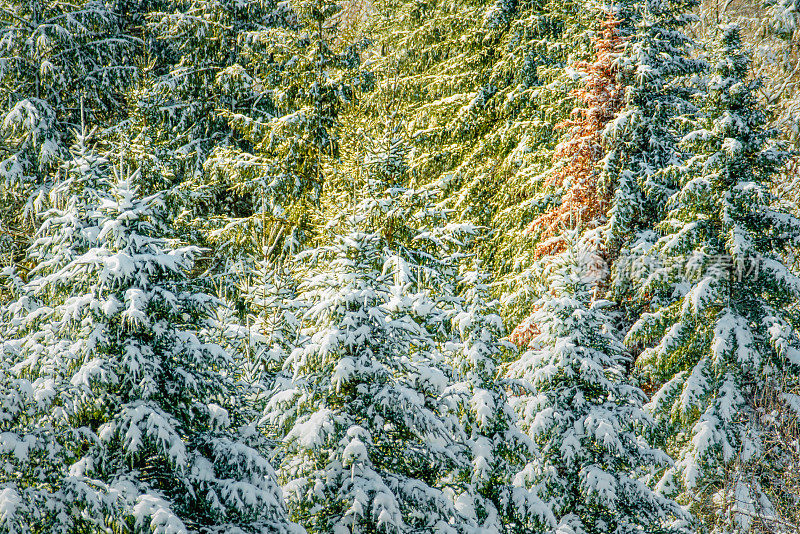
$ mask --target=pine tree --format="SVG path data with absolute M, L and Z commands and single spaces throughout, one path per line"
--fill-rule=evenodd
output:
M 573 232 L 571 247 L 562 254 L 553 258 L 547 279 L 548 287 L 539 302 L 534 317 L 539 333 L 531 339 L 527 352 L 509 366 L 510 377 L 527 380 L 532 391 L 517 400 L 525 429 L 538 445 L 542 457 L 525 474 L 526 482 L 539 489 L 539 493 L 551 506 L 561 531 L 586 533 L 689 532 L 685 514 L 676 503 L 652 491 L 643 480 L 671 462 L 664 453 L 647 445 L 641 434 L 652 422 L 641 407 L 645 397 L 641 390 L 627 382 L 625 372 L 628 358 L 614 331 L 611 318 L 605 310 L 611 302 L 592 299 L 592 280 L 587 279 L 579 264 Z
M 462 508 L 477 519 L 481 527 L 491 532 L 515 532 L 545 531 L 554 526 L 555 521 L 549 508 L 533 491 L 517 484 L 518 475 L 531 463 L 538 453 L 535 444 L 519 429 L 516 415 L 511 407 L 506 391 L 513 385 L 499 374 L 499 364 L 512 357 L 515 346 L 503 341 L 503 321 L 496 312 L 497 302 L 490 300 L 486 274 L 476 268 L 461 273 L 459 284 L 464 289 L 464 302 L 457 308 L 452 320 L 457 338 L 451 346 L 453 366 L 462 380 L 449 388 L 458 400 L 457 404 L 472 457 L 470 468 L 465 474 L 472 488 L 462 494 L 462 501 L 470 497 L 473 502 L 462 502 Z
M 303 251 L 291 263 L 293 278 L 300 281 L 294 306 L 302 328 L 284 368 L 290 369 L 293 379 L 277 386 L 264 417 L 286 445 L 280 471 L 293 517 L 312 532 L 436 531 L 463 532 L 475 530 L 476 521 L 460 512 L 453 495 L 468 489 L 457 477 L 470 463 L 459 421 L 443 395 L 455 372 L 447 364 L 441 346 L 449 329 L 446 310 L 452 308 L 459 233 L 474 231 L 470 225 L 447 225 L 447 213 L 435 204 L 439 199 L 436 189 L 416 190 L 406 186 L 404 148 L 389 128 L 386 143 L 375 143 L 375 152 L 367 158 L 361 199 L 330 218 L 325 245 Z
M 455 471 L 457 452 L 447 420 L 441 420 L 441 395 L 448 379 L 437 367 L 434 341 L 420 322 L 428 321 L 436 303 L 391 278 L 410 274 L 396 271 L 398 265 L 383 254 L 379 235 L 354 233 L 337 238 L 332 245 L 305 253 L 298 259 L 316 268 L 301 286 L 299 298 L 306 310 L 302 317 L 306 335 L 287 361 L 294 373 L 292 389 L 277 393 L 271 402 L 271 420 L 285 432 L 286 451 L 281 471 L 294 517 L 312 532 L 350 532 L 379 530 L 448 529 L 448 524 L 469 525 L 438 486 L 446 474 Z
M 774 141 L 776 132 L 767 127 L 767 118 L 757 98 L 758 80 L 748 80 L 749 60 L 736 25 L 722 27 L 722 44 L 715 58 L 715 70 L 707 85 L 705 112 L 683 144 L 696 155 L 674 170 L 682 178 L 681 187 L 669 200 L 669 216 L 659 228 L 663 235 L 650 253 L 663 261 L 650 270 L 642 292 L 673 294 L 672 300 L 642 316 L 629 335 L 628 343 L 649 343 L 639 363 L 653 383 L 663 384 L 653 398 L 652 407 L 663 422 L 680 461 L 665 475 L 664 486 L 715 511 L 719 517 L 705 517 L 714 532 L 750 532 L 761 518 L 765 525 L 776 519 L 775 501 L 784 498 L 769 479 L 763 476 L 768 461 L 781 462 L 781 455 L 769 456 L 762 439 L 766 423 L 761 402 L 772 394 L 781 398 L 795 382 L 800 359 L 798 330 L 791 309 L 800 295 L 800 282 L 782 261 L 785 253 L 800 240 L 800 220 L 771 208 L 770 182 L 788 156 Z
M 84 120 L 95 124 L 107 126 L 123 116 L 122 95 L 127 85 L 138 73 L 132 59 L 137 41 L 124 32 L 119 17 L 105 3 L 92 0 L 68 3 L 45 0 L 33 1 L 9 0 L 0 6 L 0 40 L 3 44 L 0 53 L 0 124 L 3 133 L 0 142 L 0 228 L 16 237 L 11 244 L 15 255 L 23 253 L 33 231 L 30 223 L 35 212 L 46 209 L 47 190 L 61 159 L 67 156 L 70 128 L 80 128 Z
M 241 276 L 243 283 L 237 287 L 237 292 L 235 296 L 238 300 L 233 306 L 228 306 L 229 320 L 224 322 L 224 335 L 239 354 L 245 356 L 243 370 L 249 381 L 258 383 L 268 389 L 275 376 L 281 372 L 281 367 L 286 360 L 297 337 L 298 320 L 294 313 L 291 303 L 295 296 L 297 281 L 293 279 L 291 271 L 287 268 L 285 260 L 277 261 L 261 260 L 248 274 Z
M 693 0 L 673 0 L 662 2 L 622 2 L 617 5 L 620 36 L 627 44 L 618 61 L 625 93 L 625 107 L 605 130 L 606 155 L 602 163 L 602 186 L 614 191 L 607 227 L 606 247 L 613 263 L 612 296 L 626 311 L 628 324 L 634 322 L 646 302 L 632 302 L 636 281 L 632 276 L 643 253 L 657 237 L 653 230 L 664 217 L 666 200 L 675 191 L 677 178 L 664 170 L 685 160 L 686 155 L 678 143 L 685 130 L 681 123 L 697 111 L 690 99 L 692 93 L 687 80 L 707 69 L 705 61 L 690 56 L 694 43 L 682 30 L 695 17 L 689 12 L 697 3 Z
M 272 468 L 260 450 L 263 442 L 242 417 L 237 399 L 244 387 L 230 377 L 231 355 L 206 340 L 213 298 L 194 290 L 185 278 L 198 251 L 195 247 L 169 248 L 159 221 L 160 197 L 138 197 L 129 177 L 108 178 L 108 162 L 88 151 L 81 135 L 73 159 L 64 165 L 65 176 L 53 193 L 56 207 L 47 213 L 31 252 L 36 264 L 17 300 L 4 307 L 2 334 L 5 371 L 0 384 L 3 411 L 1 455 L 4 468 L 0 480 L 4 527 L 11 532 L 82 532 L 108 529 L 165 532 L 292 532 Z

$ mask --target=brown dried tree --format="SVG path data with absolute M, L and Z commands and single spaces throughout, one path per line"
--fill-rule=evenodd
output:
M 586 73 L 582 85 L 574 90 L 573 94 L 581 105 L 573 110 L 568 119 L 556 126 L 567 131 L 569 135 L 556 146 L 553 159 L 556 166 L 545 182 L 545 187 L 553 189 L 566 189 L 560 205 L 544 213 L 531 222 L 525 232 L 538 235 L 539 242 L 534 252 L 534 258 L 538 259 L 561 252 L 567 247 L 563 234 L 565 229 L 576 229 L 581 231 L 599 226 L 604 219 L 611 202 L 612 191 L 600 186 L 597 165 L 605 154 L 602 137 L 606 125 L 614 119 L 624 105 L 624 88 L 617 80 L 617 67 L 614 60 L 623 43 L 617 29 L 619 24 L 612 12 L 606 12 L 606 16 L 594 38 L 596 53 L 595 61 L 591 63 L 583 61 L 575 65 L 576 70 Z M 525 319 L 515 328 L 510 337 L 511 341 L 519 345 L 525 345 L 536 333 L 536 328 L 530 319 Z
M 555 169 L 544 185 L 553 188 L 566 188 L 561 204 L 532 221 L 526 232 L 539 234 L 539 242 L 534 256 L 538 258 L 563 251 L 565 245 L 561 233 L 564 228 L 581 229 L 596 227 L 603 219 L 611 201 L 610 192 L 598 186 L 596 165 L 604 155 L 602 133 L 608 123 L 613 120 L 622 107 L 624 89 L 617 81 L 617 69 L 613 59 L 623 43 L 617 32 L 618 22 L 610 12 L 594 39 L 596 58 L 594 63 L 582 62 L 575 65 L 576 70 L 586 73 L 583 84 L 572 93 L 583 106 L 574 108 L 568 119 L 556 126 L 569 131 L 568 137 L 557 145 L 554 154 Z

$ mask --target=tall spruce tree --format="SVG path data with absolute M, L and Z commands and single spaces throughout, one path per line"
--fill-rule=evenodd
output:
M 448 223 L 448 214 L 437 205 L 441 195 L 433 188 L 415 190 L 406 184 L 405 148 L 393 128 L 387 129 L 385 142 L 375 143 L 365 163 L 358 203 L 333 212 L 324 245 L 301 252 L 290 265 L 298 284 L 294 306 L 300 322 L 299 336 L 284 367 L 291 371 L 292 380 L 278 381 L 264 417 L 285 443 L 284 456 L 279 470 L 294 518 L 312 532 L 410 532 L 417 531 L 468 532 L 477 528 L 477 519 L 453 501 L 456 494 L 468 493 L 461 502 L 471 502 L 470 487 L 458 477 L 469 465 L 469 454 L 458 417 L 444 394 L 454 375 L 441 346 L 448 336 L 460 242 L 473 226 Z
M 0 130 L 0 233 L 15 237 L 4 244 L 12 249 L 15 257 L 23 255 L 33 232 L 31 224 L 34 213 L 47 208 L 47 190 L 61 159 L 67 156 L 71 128 L 80 128 L 84 120 L 97 125 L 108 126 L 124 115 L 123 95 L 126 87 L 138 72 L 133 60 L 138 41 L 126 32 L 119 16 L 105 3 L 91 0 L 68 3 L 45 0 L 8 0 L 0 6 Z
M 416 279 L 425 275 L 392 250 L 387 250 L 382 235 L 363 226 L 370 218 L 369 202 L 354 216 L 352 231 L 331 237 L 331 244 L 303 252 L 296 261 L 305 274 L 298 290 L 297 305 L 301 307 L 302 336 L 287 362 L 294 375 L 289 389 L 278 389 L 269 404 L 268 420 L 284 434 L 285 455 L 280 469 L 293 517 L 311 532 L 335 532 L 435 530 L 445 532 L 465 532 L 475 523 L 460 514 L 442 487 L 465 460 L 465 447 L 452 439 L 459 423 L 447 415 L 441 396 L 449 380 L 440 367 L 442 357 L 427 323 L 442 321 L 435 294 L 427 294 Z M 378 200 L 385 207 L 394 200 L 389 196 Z
M 520 484 L 520 473 L 529 468 L 539 453 L 532 440 L 520 430 L 516 415 L 509 402 L 507 391 L 514 385 L 500 374 L 500 363 L 513 357 L 516 347 L 503 339 L 503 323 L 496 310 L 498 302 L 489 298 L 488 275 L 474 267 L 459 274 L 458 286 L 463 292 L 463 300 L 455 310 L 452 320 L 455 339 L 445 346 L 460 380 L 448 389 L 455 399 L 471 457 L 471 465 L 464 475 L 472 486 L 462 494 L 461 510 L 476 518 L 483 529 L 489 532 L 506 533 L 519 533 L 535 531 L 548 531 L 554 527 L 556 522 L 550 509 L 533 490 Z
M 671 301 L 642 316 L 628 336 L 628 342 L 650 344 L 638 363 L 653 383 L 662 384 L 651 403 L 679 460 L 664 478 L 664 485 L 700 509 L 713 511 L 704 517 L 712 532 L 749 532 L 779 524 L 775 504 L 786 500 L 775 483 L 764 475 L 768 462 L 784 462 L 783 454 L 769 455 L 762 439 L 766 425 L 763 401 L 773 392 L 781 399 L 795 385 L 800 357 L 800 339 L 793 310 L 800 296 L 800 280 L 783 262 L 784 254 L 800 241 L 800 219 L 771 208 L 770 182 L 788 156 L 774 141 L 776 132 L 767 127 L 767 118 L 757 96 L 758 80 L 748 79 L 749 58 L 742 45 L 739 28 L 733 25 L 722 27 L 722 43 L 714 57 L 715 71 L 708 81 L 704 114 L 683 144 L 696 155 L 673 170 L 681 179 L 680 189 L 669 198 L 669 216 L 659 227 L 663 235 L 654 247 L 650 264 L 662 266 L 651 271 L 640 291 L 675 295 Z
M 592 40 L 595 48 L 594 62 L 581 61 L 575 64 L 574 69 L 585 72 L 580 85 L 572 92 L 581 105 L 570 111 L 570 119 L 557 125 L 567 130 L 567 135 L 556 147 L 553 154 L 554 168 L 546 180 L 545 185 L 564 192 L 559 205 L 547 211 L 532 221 L 526 231 L 536 234 L 538 243 L 535 252 L 536 258 L 564 250 L 565 245 L 563 230 L 571 228 L 590 229 L 601 225 L 605 220 L 610 202 L 610 191 L 599 183 L 597 166 L 605 152 L 602 140 L 602 132 L 611 120 L 615 119 L 623 105 L 623 92 L 618 80 L 614 56 L 621 51 L 623 43 L 619 36 L 619 23 L 611 12 L 605 12 L 606 19 L 597 23 L 598 29 Z
M 637 263 L 657 237 L 653 229 L 664 218 L 666 201 L 677 187 L 676 176 L 664 170 L 683 161 L 688 157 L 678 144 L 685 130 L 681 124 L 696 112 L 691 96 L 689 78 L 704 71 L 707 66 L 703 60 L 692 57 L 693 41 L 682 31 L 695 17 L 691 13 L 696 0 L 671 0 L 662 2 L 619 2 L 616 6 L 620 35 L 627 44 L 618 61 L 625 93 L 625 107 L 606 129 L 605 142 L 607 149 L 601 177 L 604 186 L 614 191 L 607 227 L 607 249 L 614 263 L 612 290 L 614 300 L 620 303 L 628 314 L 627 321 L 630 325 L 648 302 L 633 302 Z
M 108 162 L 88 151 L 81 135 L 73 158 L 64 165 L 64 177 L 53 191 L 55 207 L 47 213 L 31 252 L 34 267 L 18 299 L 3 308 L 3 338 L 2 419 L 0 494 L 3 527 L 9 532 L 77 532 L 115 530 L 170 532 L 285 532 L 298 530 L 287 521 L 285 507 L 270 464 L 259 449 L 261 439 L 247 425 L 237 401 L 243 386 L 230 377 L 231 356 L 205 339 L 213 298 L 192 289 L 185 277 L 198 250 L 192 247 L 170 248 L 162 236 L 159 196 L 140 198 L 128 177 L 109 178 Z
M 534 487 L 551 507 L 558 523 L 558 532 L 580 532 L 590 534 L 647 532 L 651 533 L 690 532 L 685 512 L 673 501 L 656 493 L 646 485 L 647 478 L 672 463 L 667 455 L 645 444 L 641 434 L 651 425 L 651 419 L 642 408 L 644 393 L 627 381 L 625 370 L 628 357 L 612 326 L 612 319 L 605 311 L 611 302 L 591 299 L 594 280 L 583 271 L 573 232 L 569 249 L 551 259 L 546 289 L 533 316 L 538 332 L 529 342 L 527 352 L 509 366 L 510 376 L 530 383 L 530 393 L 517 399 L 525 430 L 538 444 L 542 457 L 524 473 L 526 482 Z

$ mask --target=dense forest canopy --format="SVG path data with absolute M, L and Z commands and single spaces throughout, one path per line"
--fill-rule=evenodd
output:
M 223 533 L 786 534 L 800 531 L 800 177 L 800 7 L 795 0 L 618 0 L 602 3 L 567 0 L 0 0 L 0 533 Z

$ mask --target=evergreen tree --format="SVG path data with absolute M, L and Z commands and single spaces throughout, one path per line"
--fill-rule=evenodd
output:
M 462 510 L 475 517 L 483 528 L 490 532 L 503 532 L 516 533 L 547 530 L 555 525 L 555 521 L 549 509 L 534 492 L 517 484 L 517 477 L 533 460 L 538 454 L 535 444 L 519 429 L 516 416 L 509 402 L 506 390 L 513 385 L 499 374 L 499 365 L 503 360 L 512 357 L 515 346 L 503 341 L 503 327 L 501 318 L 496 312 L 497 301 L 489 300 L 487 275 L 476 269 L 462 272 L 458 282 L 464 291 L 464 300 L 452 320 L 457 338 L 451 346 L 453 365 L 462 380 L 449 388 L 459 400 L 457 404 L 472 457 L 471 466 L 465 474 L 472 487 L 461 496 L 463 501 L 472 496 L 472 502 L 462 502 Z
M 80 128 L 84 120 L 97 125 L 109 125 L 124 115 L 122 93 L 138 71 L 132 60 L 137 40 L 125 33 L 118 15 L 102 2 L 91 0 L 68 3 L 45 0 L 7 0 L 0 5 L 0 90 L 0 127 L 3 133 L 0 139 L 0 226 L 16 237 L 11 244 L 16 255 L 23 252 L 33 231 L 30 225 L 35 212 L 46 209 L 47 188 L 60 161 L 67 156 L 70 128 Z
M 415 190 L 403 185 L 403 149 L 400 143 L 390 143 L 386 152 L 379 151 L 368 159 L 368 178 L 360 202 L 331 219 L 327 244 L 300 253 L 291 264 L 299 284 L 294 305 L 301 324 L 300 335 L 285 365 L 292 372 L 292 380 L 276 387 L 265 417 L 286 444 L 280 471 L 294 518 L 313 532 L 411 531 L 464 532 L 476 529 L 476 520 L 461 513 L 452 498 L 463 487 L 456 474 L 468 466 L 469 459 L 457 416 L 451 412 L 443 395 L 453 375 L 439 346 L 449 328 L 445 310 L 452 306 L 454 260 L 460 232 L 471 232 L 471 225 L 444 226 L 448 218 L 436 204 L 436 190 Z
M 781 260 L 800 238 L 800 220 L 771 208 L 770 182 L 787 157 L 774 140 L 775 132 L 767 127 L 767 118 L 756 96 L 759 81 L 748 79 L 749 60 L 736 25 L 722 27 L 722 45 L 715 59 L 715 71 L 708 84 L 704 114 L 683 143 L 696 154 L 673 171 L 682 178 L 680 189 L 669 198 L 669 216 L 659 228 L 663 234 L 652 251 L 652 258 L 664 258 L 658 269 L 652 269 L 640 291 L 674 295 L 672 300 L 642 316 L 628 336 L 628 343 L 649 343 L 639 363 L 652 382 L 662 385 L 651 403 L 680 459 L 664 478 L 665 487 L 718 512 L 718 517 L 704 517 L 714 532 L 750 532 L 760 516 L 768 526 L 776 517 L 775 500 L 785 499 L 772 481 L 762 475 L 767 459 L 780 463 L 783 458 L 768 456 L 762 438 L 766 423 L 760 402 L 774 391 L 780 399 L 796 381 L 800 342 L 794 310 L 800 296 L 800 281 Z
M 268 219 L 263 211 L 263 188 L 237 189 L 228 173 L 208 173 L 204 167 L 211 154 L 217 150 L 244 151 L 253 145 L 237 133 L 228 120 L 230 113 L 267 121 L 277 110 L 268 84 L 275 62 L 266 61 L 273 43 L 267 39 L 252 38 L 286 23 L 290 10 L 287 5 L 268 0 L 229 1 L 225 0 L 164 1 L 151 6 L 146 18 L 145 32 L 150 60 L 143 81 L 129 94 L 133 115 L 119 134 L 124 160 L 137 164 L 142 175 L 140 182 L 150 189 L 169 188 L 165 200 L 173 213 L 171 218 L 176 229 L 188 241 L 211 249 L 210 257 L 204 265 L 208 288 L 226 303 L 221 307 L 220 342 L 233 352 L 242 352 L 247 375 L 252 378 L 265 349 L 263 333 L 252 321 L 257 312 L 248 296 L 254 282 L 265 270 L 256 264 L 264 259 L 261 248 L 266 247 Z
M 281 367 L 286 360 L 297 337 L 298 320 L 291 303 L 295 296 L 297 282 L 292 277 L 292 273 L 286 266 L 286 262 L 262 260 L 248 274 L 241 277 L 243 281 L 237 288 L 236 297 L 239 299 L 234 306 L 228 306 L 228 320 L 223 322 L 225 336 L 239 354 L 245 356 L 242 369 L 251 382 L 258 383 L 265 388 L 269 388 L 274 377 L 281 372 Z
M 532 391 L 518 400 L 524 428 L 539 446 L 542 458 L 525 473 L 526 483 L 539 488 L 539 493 L 551 506 L 561 531 L 586 533 L 691 532 L 686 524 L 686 515 L 676 503 L 652 491 L 646 484 L 647 477 L 671 463 L 666 454 L 645 444 L 641 434 L 652 422 L 642 408 L 643 392 L 625 380 L 626 354 L 614 331 L 611 318 L 605 310 L 611 303 L 592 299 L 592 283 L 581 270 L 573 243 L 566 252 L 553 258 L 547 279 L 548 287 L 539 302 L 534 316 L 538 332 L 531 340 L 527 352 L 509 366 L 510 376 L 528 381 Z
M 621 304 L 627 313 L 628 324 L 634 322 L 644 303 L 631 302 L 636 283 L 632 276 L 643 253 L 657 239 L 653 228 L 664 218 L 666 201 L 676 188 L 676 176 L 664 170 L 685 160 L 686 155 L 679 145 L 682 134 L 682 121 L 696 111 L 690 99 L 692 92 L 687 83 L 689 77 L 700 73 L 706 68 L 705 61 L 690 56 L 694 43 L 683 32 L 683 28 L 695 18 L 689 12 L 696 4 L 695 0 L 672 0 L 661 2 L 621 2 L 617 5 L 620 35 L 627 45 L 618 61 L 625 93 L 625 107 L 606 129 L 605 141 L 607 148 L 601 179 L 603 186 L 614 191 L 607 227 L 607 249 L 614 266 L 612 293 L 614 300 Z
M 10 532 L 82 532 L 108 529 L 165 532 L 293 532 L 269 463 L 259 450 L 263 443 L 243 419 L 237 399 L 244 391 L 230 376 L 231 357 L 217 345 L 205 341 L 213 299 L 192 289 L 185 279 L 198 250 L 192 247 L 169 248 L 159 221 L 160 197 L 139 198 L 128 177 L 109 180 L 107 162 L 88 151 L 81 135 L 73 159 L 64 165 L 65 177 L 53 192 L 55 207 L 47 213 L 31 252 L 36 265 L 17 300 L 4 307 L 2 328 L 4 373 L 0 383 L 3 405 L 0 489 L 3 526 Z

